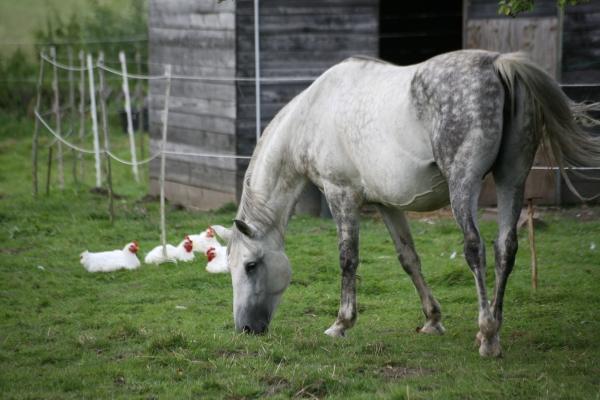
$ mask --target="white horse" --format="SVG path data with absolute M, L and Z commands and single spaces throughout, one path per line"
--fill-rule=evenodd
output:
M 464 255 L 475 279 L 479 302 L 479 353 L 484 356 L 497 356 L 501 352 L 499 340 L 504 290 L 517 252 L 517 222 L 522 206 L 525 182 L 539 144 L 544 141 L 551 146 L 554 159 L 562 166 L 600 166 L 600 143 L 575 124 L 575 117 L 587 117 L 586 111 L 599 108 L 599 104 L 585 105 L 571 103 L 551 77 L 521 55 L 476 51 L 458 51 L 438 56 L 417 65 L 402 67 L 373 59 L 351 58 L 331 68 L 281 110 L 266 129 L 256 148 L 245 177 L 243 193 L 228 248 L 234 298 L 234 317 L 236 330 L 258 333 L 265 331 L 291 278 L 291 267 L 284 250 L 284 233 L 296 200 L 308 181 L 313 182 L 324 192 L 337 225 L 341 273 L 341 299 L 337 319 L 325 333 L 331 336 L 343 336 L 355 323 L 357 316 L 355 280 L 358 265 L 359 209 L 363 203 L 373 203 L 377 206 L 392 237 L 402 266 L 411 278 L 419 294 L 426 320 L 421 333 L 444 333 L 440 307 L 423 278 L 419 261 L 403 211 L 435 210 L 450 203 L 457 222 L 464 234 Z M 496 277 L 492 303 L 488 301 L 484 244 L 478 230 L 477 205 L 483 177 L 490 172 L 494 175 L 497 191 L 499 232 L 495 243 Z

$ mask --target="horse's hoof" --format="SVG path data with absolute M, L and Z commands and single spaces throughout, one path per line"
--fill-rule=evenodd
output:
M 345 337 L 345 331 L 342 329 L 335 327 L 329 327 L 324 333 L 329 336 L 332 337 Z
M 502 353 L 500 344 L 499 335 L 494 335 L 491 339 L 486 338 L 479 332 L 476 337 L 476 341 L 479 345 L 479 354 L 483 357 L 487 357 L 496 358 L 501 357 Z
M 435 322 L 427 321 L 423 327 L 417 329 L 417 332 L 425 334 L 439 335 L 443 335 L 445 333 L 445 329 L 441 323 L 442 322 Z

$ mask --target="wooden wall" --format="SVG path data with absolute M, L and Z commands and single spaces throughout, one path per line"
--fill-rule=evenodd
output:
M 539 0 L 535 2 L 536 6 L 533 12 L 521 14 L 515 18 L 502 16 L 497 14 L 498 4 L 497 0 L 471 0 L 467 8 L 467 17 L 465 29 L 465 48 L 478 48 L 502 52 L 525 51 L 529 53 L 532 59 L 553 76 L 558 78 L 560 70 L 560 32 L 558 11 L 555 0 Z
M 600 1 L 596 0 L 588 3 L 566 7 L 564 14 L 563 34 L 562 79 L 563 83 L 600 83 Z M 600 102 L 600 97 L 595 99 Z
M 269 77 L 317 76 L 333 65 L 352 55 L 359 54 L 377 56 L 378 42 L 378 0 L 297 0 L 293 1 L 271 0 L 260 0 L 260 28 L 261 76 Z M 252 0 L 236 0 L 237 10 L 236 15 L 237 75 L 241 77 L 254 77 L 254 18 Z M 238 86 L 237 111 L 237 154 L 251 154 L 255 144 L 255 90 L 253 82 L 240 82 Z M 262 130 L 283 106 L 310 84 L 308 81 L 300 83 L 263 83 L 261 87 Z M 240 161 L 238 165 L 238 179 L 240 183 L 246 168 L 246 162 Z
M 541 66 L 554 77 L 558 78 L 560 74 L 560 49 L 561 27 L 556 0 L 539 0 L 535 2 L 535 9 L 531 12 L 520 14 L 515 18 L 498 15 L 498 2 L 494 0 L 467 0 L 466 6 L 465 29 L 465 48 L 479 48 L 501 52 L 524 51 L 528 52 L 533 60 Z M 555 204 L 560 201 L 560 193 L 557 185 L 556 174 L 552 171 L 535 170 L 530 173 L 526 185 L 526 197 L 536 198 L 538 202 L 546 204 Z M 484 205 L 496 205 L 496 197 L 493 179 L 490 174 L 485 180 L 480 199 L 480 203 Z M 544 157 L 538 156 L 534 165 L 547 165 Z
M 235 3 L 228 1 L 218 4 L 216 0 L 151 0 L 149 4 L 149 57 L 151 74 L 162 74 L 166 63 L 172 64 L 172 74 L 219 77 L 234 77 L 236 72 L 235 55 Z M 236 154 L 236 88 L 234 82 L 189 81 L 173 80 L 171 90 L 168 133 L 168 150 L 191 152 L 212 152 Z M 198 209 L 210 209 L 235 200 L 236 164 L 234 160 L 169 156 L 166 169 L 167 200 Z M 152 151 L 156 151 L 160 145 L 162 124 L 161 119 L 165 89 L 163 81 L 150 81 L 150 134 Z M 151 193 L 158 193 L 159 158 L 150 164 Z

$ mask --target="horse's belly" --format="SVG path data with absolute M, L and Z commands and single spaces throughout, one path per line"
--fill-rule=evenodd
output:
M 434 162 L 417 163 L 413 162 L 394 167 L 389 166 L 373 170 L 371 174 L 363 176 L 363 184 L 366 201 L 378 203 L 404 210 L 417 211 L 431 211 L 447 205 L 449 201 L 448 185 Z

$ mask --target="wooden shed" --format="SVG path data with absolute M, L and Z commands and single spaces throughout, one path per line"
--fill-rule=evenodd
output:
M 261 77 L 314 77 L 345 58 L 358 54 L 380 57 L 398 64 L 411 64 L 441 53 L 465 47 L 480 47 L 504 51 L 526 49 L 552 74 L 559 78 L 563 75 L 573 82 L 583 79 L 597 81 L 600 66 L 594 64 L 600 50 L 598 35 L 600 8 L 597 3 L 568 8 L 564 16 L 555 8 L 555 0 L 537 0 L 537 9 L 516 19 L 497 16 L 497 0 L 461 0 L 405 2 L 394 0 L 261 0 L 259 12 L 260 53 Z M 149 37 L 150 71 L 155 74 L 163 73 L 164 64 L 172 64 L 173 72 L 179 75 L 212 77 L 220 80 L 174 80 L 172 86 L 169 119 L 169 150 L 204 153 L 208 152 L 235 155 L 251 155 L 255 144 L 255 87 L 253 81 L 234 81 L 233 78 L 251 78 L 255 77 L 254 4 L 253 0 L 176 0 L 150 0 Z M 247 166 L 246 160 L 169 156 L 167 163 L 166 196 L 172 202 L 199 209 L 211 209 L 239 200 L 242 179 Z M 261 123 L 262 129 L 284 105 L 311 82 L 266 82 L 261 83 Z M 151 146 L 157 150 L 160 140 L 164 82 L 152 81 L 150 85 L 150 116 Z M 561 199 L 551 181 L 555 175 L 551 174 L 549 184 L 546 176 L 532 179 L 536 185 L 542 179 L 542 192 L 551 203 Z M 312 213 L 319 213 L 320 203 L 318 192 L 308 190 L 304 203 Z M 157 179 L 160 165 L 157 160 L 151 164 L 150 192 L 158 193 Z M 590 39 L 592 51 L 574 50 L 574 44 Z M 587 30 L 580 31 L 581 24 L 587 24 Z

